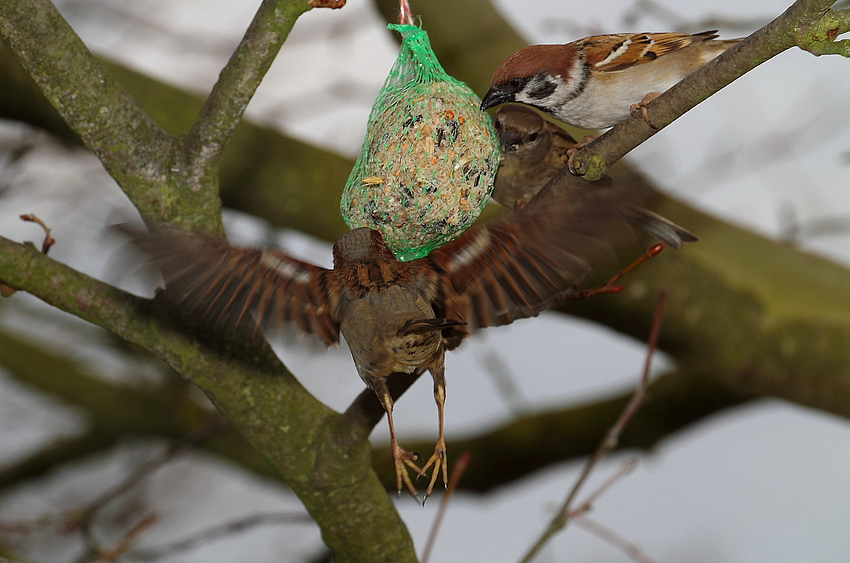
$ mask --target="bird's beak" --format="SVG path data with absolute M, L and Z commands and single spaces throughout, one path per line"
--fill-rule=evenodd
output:
M 480 110 L 485 110 L 493 107 L 497 105 L 513 101 L 513 96 L 503 91 L 498 90 L 491 87 L 485 95 L 480 105 Z

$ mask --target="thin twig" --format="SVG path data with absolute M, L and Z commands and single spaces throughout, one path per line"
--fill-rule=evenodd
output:
M 55 240 L 51 235 L 51 231 L 43 221 L 31 212 L 30 214 L 26 214 L 20 215 L 20 219 L 26 222 L 34 222 L 41 226 L 45 233 L 44 239 L 42 243 L 42 254 L 47 255 L 51 247 L 55 244 Z M 0 296 L 5 297 L 9 297 L 18 291 L 14 288 L 0 281 Z
M 227 522 L 209 528 L 184 539 L 155 549 L 133 550 L 133 558 L 144 560 L 150 560 L 175 554 L 247 529 L 262 525 L 286 523 L 307 523 L 314 524 L 314 520 L 309 515 L 302 513 L 269 513 L 252 515 L 231 522 Z
M 138 538 L 144 532 L 157 523 L 158 518 L 154 512 L 148 515 L 132 528 L 111 548 L 100 553 L 88 563 L 105 563 L 116 560 L 120 556 L 125 553 Z
M 93 536 L 93 525 L 96 515 L 105 505 L 134 487 L 143 479 L 176 457 L 188 451 L 197 444 L 223 428 L 226 423 L 219 415 L 213 415 L 206 423 L 192 431 L 169 447 L 163 454 L 141 465 L 115 486 L 90 503 L 81 510 L 72 511 L 73 516 L 68 521 L 70 528 L 76 528 L 80 530 L 88 546 L 96 552 L 102 551 Z
M 441 502 L 430 531 L 421 559 L 421 563 L 427 563 L 436 540 L 438 532 L 450 500 L 463 473 L 468 466 L 471 456 L 470 452 L 464 452 L 459 456 L 452 469 L 450 478 L 446 492 L 442 497 Z
M 96 511 L 112 500 L 134 487 L 143 479 L 176 457 L 185 453 L 205 439 L 227 427 L 227 423 L 217 413 L 210 416 L 209 420 L 174 443 L 161 455 L 141 465 L 111 490 L 105 493 L 89 506 L 92 511 Z
M 571 507 L 580 490 L 599 461 L 617 445 L 620 434 L 645 400 L 651 362 L 652 357 L 656 348 L 664 309 L 669 293 L 666 289 L 660 293 L 657 303 L 647 347 L 647 356 L 640 381 L 631 399 L 624 409 L 616 422 L 609 430 L 591 457 L 586 463 L 580 475 L 557 514 L 553 517 L 548 526 L 520 561 L 523 563 L 529 563 L 550 539 L 567 525 L 571 515 Z
M 599 498 L 610 488 L 634 469 L 637 465 L 637 459 L 632 458 L 625 463 L 611 476 L 605 481 L 578 506 L 570 512 L 570 518 L 578 517 L 591 510 L 594 503 Z
M 582 528 L 624 552 L 628 556 L 639 563 L 656 563 L 637 546 L 600 523 L 581 515 L 576 515 L 573 520 L 574 524 Z
M 658 255 L 666 246 L 663 242 L 651 247 L 639 257 L 603 284 L 595 288 L 580 291 L 576 291 L 569 294 L 569 300 L 576 301 L 588 298 L 596 295 L 610 293 L 618 293 L 623 290 L 622 286 L 613 285 L 619 280 L 639 265 L 648 260 Z
M 55 244 L 55 240 L 51 235 L 51 229 L 39 218 L 32 213 L 20 215 L 20 219 L 26 222 L 35 222 L 45 231 L 45 237 L 42 243 L 42 248 L 41 250 L 44 255 L 47 255 L 51 247 Z

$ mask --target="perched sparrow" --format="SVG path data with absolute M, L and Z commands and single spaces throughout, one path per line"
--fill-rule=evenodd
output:
M 502 155 L 497 172 L 492 198 L 503 206 L 516 210 L 522 208 L 548 184 L 546 197 L 574 198 L 583 189 L 609 189 L 613 182 L 608 176 L 591 183 L 566 171 L 569 150 L 577 143 L 568 133 L 558 126 L 546 120 L 526 106 L 510 104 L 499 108 L 492 118 L 498 136 Z M 680 249 L 684 242 L 693 242 L 698 239 L 686 230 L 645 208 L 634 204 L 622 204 L 621 209 L 624 219 L 629 223 L 655 236 L 673 248 Z
M 422 475 L 433 466 L 426 497 L 431 493 L 439 473 L 447 483 L 446 447 L 442 431 L 445 394 L 444 351 L 454 349 L 468 333 L 479 328 L 506 324 L 530 316 L 565 300 L 593 266 L 609 258 L 626 228 L 626 218 L 636 203 L 629 194 L 612 188 L 584 191 L 543 206 L 532 205 L 484 228 L 474 228 L 423 258 L 405 262 L 397 261 L 378 231 L 360 227 L 344 234 L 333 247 L 334 267 L 331 271 L 293 258 L 275 248 L 255 249 L 230 247 L 226 241 L 207 238 L 168 227 L 157 228 L 146 234 L 130 233 L 136 245 L 149 254 L 164 276 L 167 296 L 183 315 L 209 326 L 225 327 L 247 321 L 277 328 L 288 324 L 319 337 L 327 345 L 338 341 L 340 333 L 345 337 L 362 381 L 375 392 L 387 414 L 398 490 L 404 485 L 412 495 L 417 496 L 408 471 Z M 418 456 L 401 448 L 396 439 L 392 418 L 393 402 L 385 382 L 392 372 L 421 373 L 427 369 L 432 375 L 438 412 L 439 434 L 434 452 L 421 469 L 414 462 Z
M 568 160 L 568 151 L 576 145 L 576 141 L 562 128 L 546 120 L 534 111 L 523 105 L 510 104 L 501 106 L 492 117 L 501 150 L 501 157 L 491 198 L 511 210 L 523 207 L 555 174 L 567 166 Z
M 646 103 L 739 41 L 741 39 L 717 40 L 715 30 L 692 35 L 677 33 L 616 34 L 592 36 L 562 45 L 534 45 L 523 48 L 506 59 L 495 71 L 490 87 L 481 104 L 482 110 L 507 102 L 517 102 L 533 106 L 565 123 L 587 129 L 608 128 L 628 117 L 634 106 Z

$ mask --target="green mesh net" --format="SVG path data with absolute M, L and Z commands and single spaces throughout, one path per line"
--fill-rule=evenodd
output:
M 499 158 L 498 143 L 489 116 L 478 108 L 480 101 L 468 86 L 448 75 L 436 59 L 425 31 L 417 26 L 389 24 L 388 28 L 399 32 L 402 37 L 399 55 L 373 106 L 369 117 L 366 137 L 341 198 L 341 213 L 350 228 L 369 227 L 380 231 L 388 245 L 401 261 L 423 257 L 431 250 L 456 237 L 474 222 L 490 195 Z

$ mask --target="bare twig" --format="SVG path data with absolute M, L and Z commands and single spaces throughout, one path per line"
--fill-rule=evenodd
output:
M 581 515 L 574 515 L 573 520 L 574 524 L 597 536 L 601 539 L 619 549 L 635 561 L 639 563 L 653 563 L 655 562 L 636 545 L 630 542 L 607 527 L 593 520 Z
M 214 526 L 184 539 L 155 549 L 133 550 L 132 554 L 134 559 L 150 560 L 172 555 L 248 529 L 263 525 L 293 523 L 307 523 L 314 524 L 314 520 L 304 513 L 269 513 L 253 515 Z
M 45 237 L 42 243 L 41 252 L 45 255 L 47 255 L 51 247 L 55 244 L 55 240 L 51 235 L 51 231 L 43 221 L 34 214 L 33 213 L 20 215 L 20 219 L 26 222 L 34 222 L 41 226 L 45 233 Z
M 631 399 L 624 409 L 616 422 L 610 429 L 597 448 L 595 452 L 587 461 L 580 475 L 557 514 L 552 519 L 549 525 L 520 561 L 524 563 L 529 563 L 549 540 L 558 532 L 564 528 L 570 520 L 572 511 L 571 507 L 581 488 L 589 477 L 596 464 L 618 444 L 620 434 L 645 400 L 651 362 L 652 357 L 656 348 L 661 326 L 661 320 L 669 292 L 664 291 L 659 295 L 647 348 L 647 356 L 640 381 Z M 592 495 L 593 499 L 598 495 Z
M 577 301 L 601 294 L 619 293 L 623 289 L 622 286 L 613 285 L 619 280 L 639 265 L 659 254 L 666 246 L 663 242 L 653 246 L 645 252 L 639 257 L 603 284 L 595 288 L 574 292 L 569 295 L 569 299 L 573 301 Z
M 103 549 L 93 537 L 93 523 L 99 511 L 108 503 L 137 485 L 143 479 L 154 471 L 225 427 L 227 423 L 216 413 L 207 422 L 174 443 L 161 455 L 142 464 L 113 487 L 101 494 L 98 498 L 84 506 L 57 514 L 46 515 L 34 520 L 24 521 L 0 521 L 0 531 L 27 534 L 47 525 L 60 524 L 65 532 L 79 531 L 88 546 L 90 553 L 98 554 L 94 561 L 109 561 L 121 554 L 140 533 L 155 523 L 156 517 L 152 514 L 125 534 L 124 539 L 111 548 Z
M 592 509 L 594 503 L 600 497 L 617 482 L 623 478 L 635 468 L 638 460 L 633 458 L 624 463 L 616 472 L 605 481 L 577 507 L 570 511 L 570 518 L 581 516 Z
M 41 226 L 45 233 L 45 237 L 42 243 L 42 254 L 47 255 L 51 247 L 55 244 L 55 240 L 51 235 L 51 231 L 42 220 L 33 214 L 33 213 L 20 215 L 20 219 L 27 222 L 34 222 Z M 0 297 L 10 297 L 18 290 L 0 281 Z
M 113 547 L 100 553 L 88 562 L 91 563 L 106 563 L 114 561 L 128 550 L 141 534 L 157 523 L 158 517 L 153 512 L 144 518 L 119 539 Z
M 421 563 L 427 563 L 436 540 L 439 529 L 451 498 L 457 486 L 457 484 L 468 465 L 472 455 L 468 452 L 464 452 L 458 458 L 454 465 L 450 474 L 451 476 L 446 491 L 441 500 L 440 506 L 433 522 L 421 559 Z
M 221 416 L 216 413 L 210 416 L 208 421 L 171 445 L 168 449 L 159 456 L 142 464 L 112 488 L 108 490 L 95 500 L 80 510 L 74 511 L 76 522 L 69 522 L 69 527 L 75 527 L 79 529 L 89 547 L 97 552 L 101 551 L 93 536 L 93 523 L 99 511 L 110 502 L 135 487 L 146 477 L 176 457 L 187 452 L 200 442 L 225 428 L 227 424 Z

